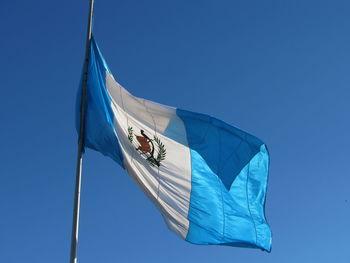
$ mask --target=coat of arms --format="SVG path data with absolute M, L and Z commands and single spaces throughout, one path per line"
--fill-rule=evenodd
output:
M 128 126 L 128 139 L 134 146 L 134 140 L 135 136 L 138 144 L 136 150 L 153 166 L 157 166 L 159 167 L 162 161 L 165 160 L 166 155 L 166 151 L 165 146 L 160 140 L 157 136 L 153 136 L 153 140 L 147 135 L 145 134 L 144 130 L 140 130 L 140 135 L 135 135 L 132 127 Z

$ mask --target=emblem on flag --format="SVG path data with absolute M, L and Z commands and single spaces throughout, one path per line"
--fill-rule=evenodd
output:
M 159 167 L 162 161 L 165 160 L 166 154 L 166 150 L 165 146 L 160 140 L 157 136 L 154 135 L 152 140 L 148 135 L 145 134 L 144 130 L 140 129 L 141 136 L 139 135 L 135 135 L 133 129 L 133 127 L 129 126 L 128 129 L 128 139 L 134 146 L 134 137 L 136 137 L 137 143 L 137 148 L 135 148 L 136 151 L 148 161 L 150 165 Z M 155 154 L 157 155 L 155 158 Z

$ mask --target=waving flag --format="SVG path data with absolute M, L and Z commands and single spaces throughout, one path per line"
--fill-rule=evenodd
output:
M 86 100 L 85 146 L 109 156 L 123 167 L 161 212 L 167 226 L 180 237 L 194 244 L 217 244 L 233 246 L 260 248 L 267 251 L 271 250 L 271 232 L 264 215 L 264 207 L 268 174 L 269 157 L 265 144 L 257 138 L 247 133 L 210 116 L 174 108 L 133 96 L 114 79 L 94 39 L 91 40 Z

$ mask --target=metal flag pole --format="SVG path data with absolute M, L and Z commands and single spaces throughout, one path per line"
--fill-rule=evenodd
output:
M 81 106 L 80 104 L 80 123 L 78 145 L 77 157 L 76 170 L 75 195 L 74 202 L 73 219 L 72 228 L 71 245 L 70 258 L 70 263 L 77 263 L 77 254 L 78 234 L 79 224 L 80 202 L 81 179 L 82 175 L 82 162 L 84 142 L 85 117 L 86 99 L 86 92 L 88 69 L 90 49 L 90 44 L 92 33 L 92 22 L 93 12 L 94 0 L 90 0 L 88 23 L 86 42 L 85 50 L 84 69 L 82 81 Z

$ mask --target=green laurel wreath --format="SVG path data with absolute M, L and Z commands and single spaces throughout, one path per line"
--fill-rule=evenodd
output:
M 132 127 L 128 127 L 128 139 L 132 144 L 134 135 L 133 132 L 133 128 Z
M 157 165 L 159 166 L 161 161 L 165 160 L 166 155 L 166 151 L 165 146 L 160 140 L 157 136 L 154 136 L 154 141 L 157 143 L 158 147 L 158 151 L 157 158 L 155 158 L 156 164 Z

